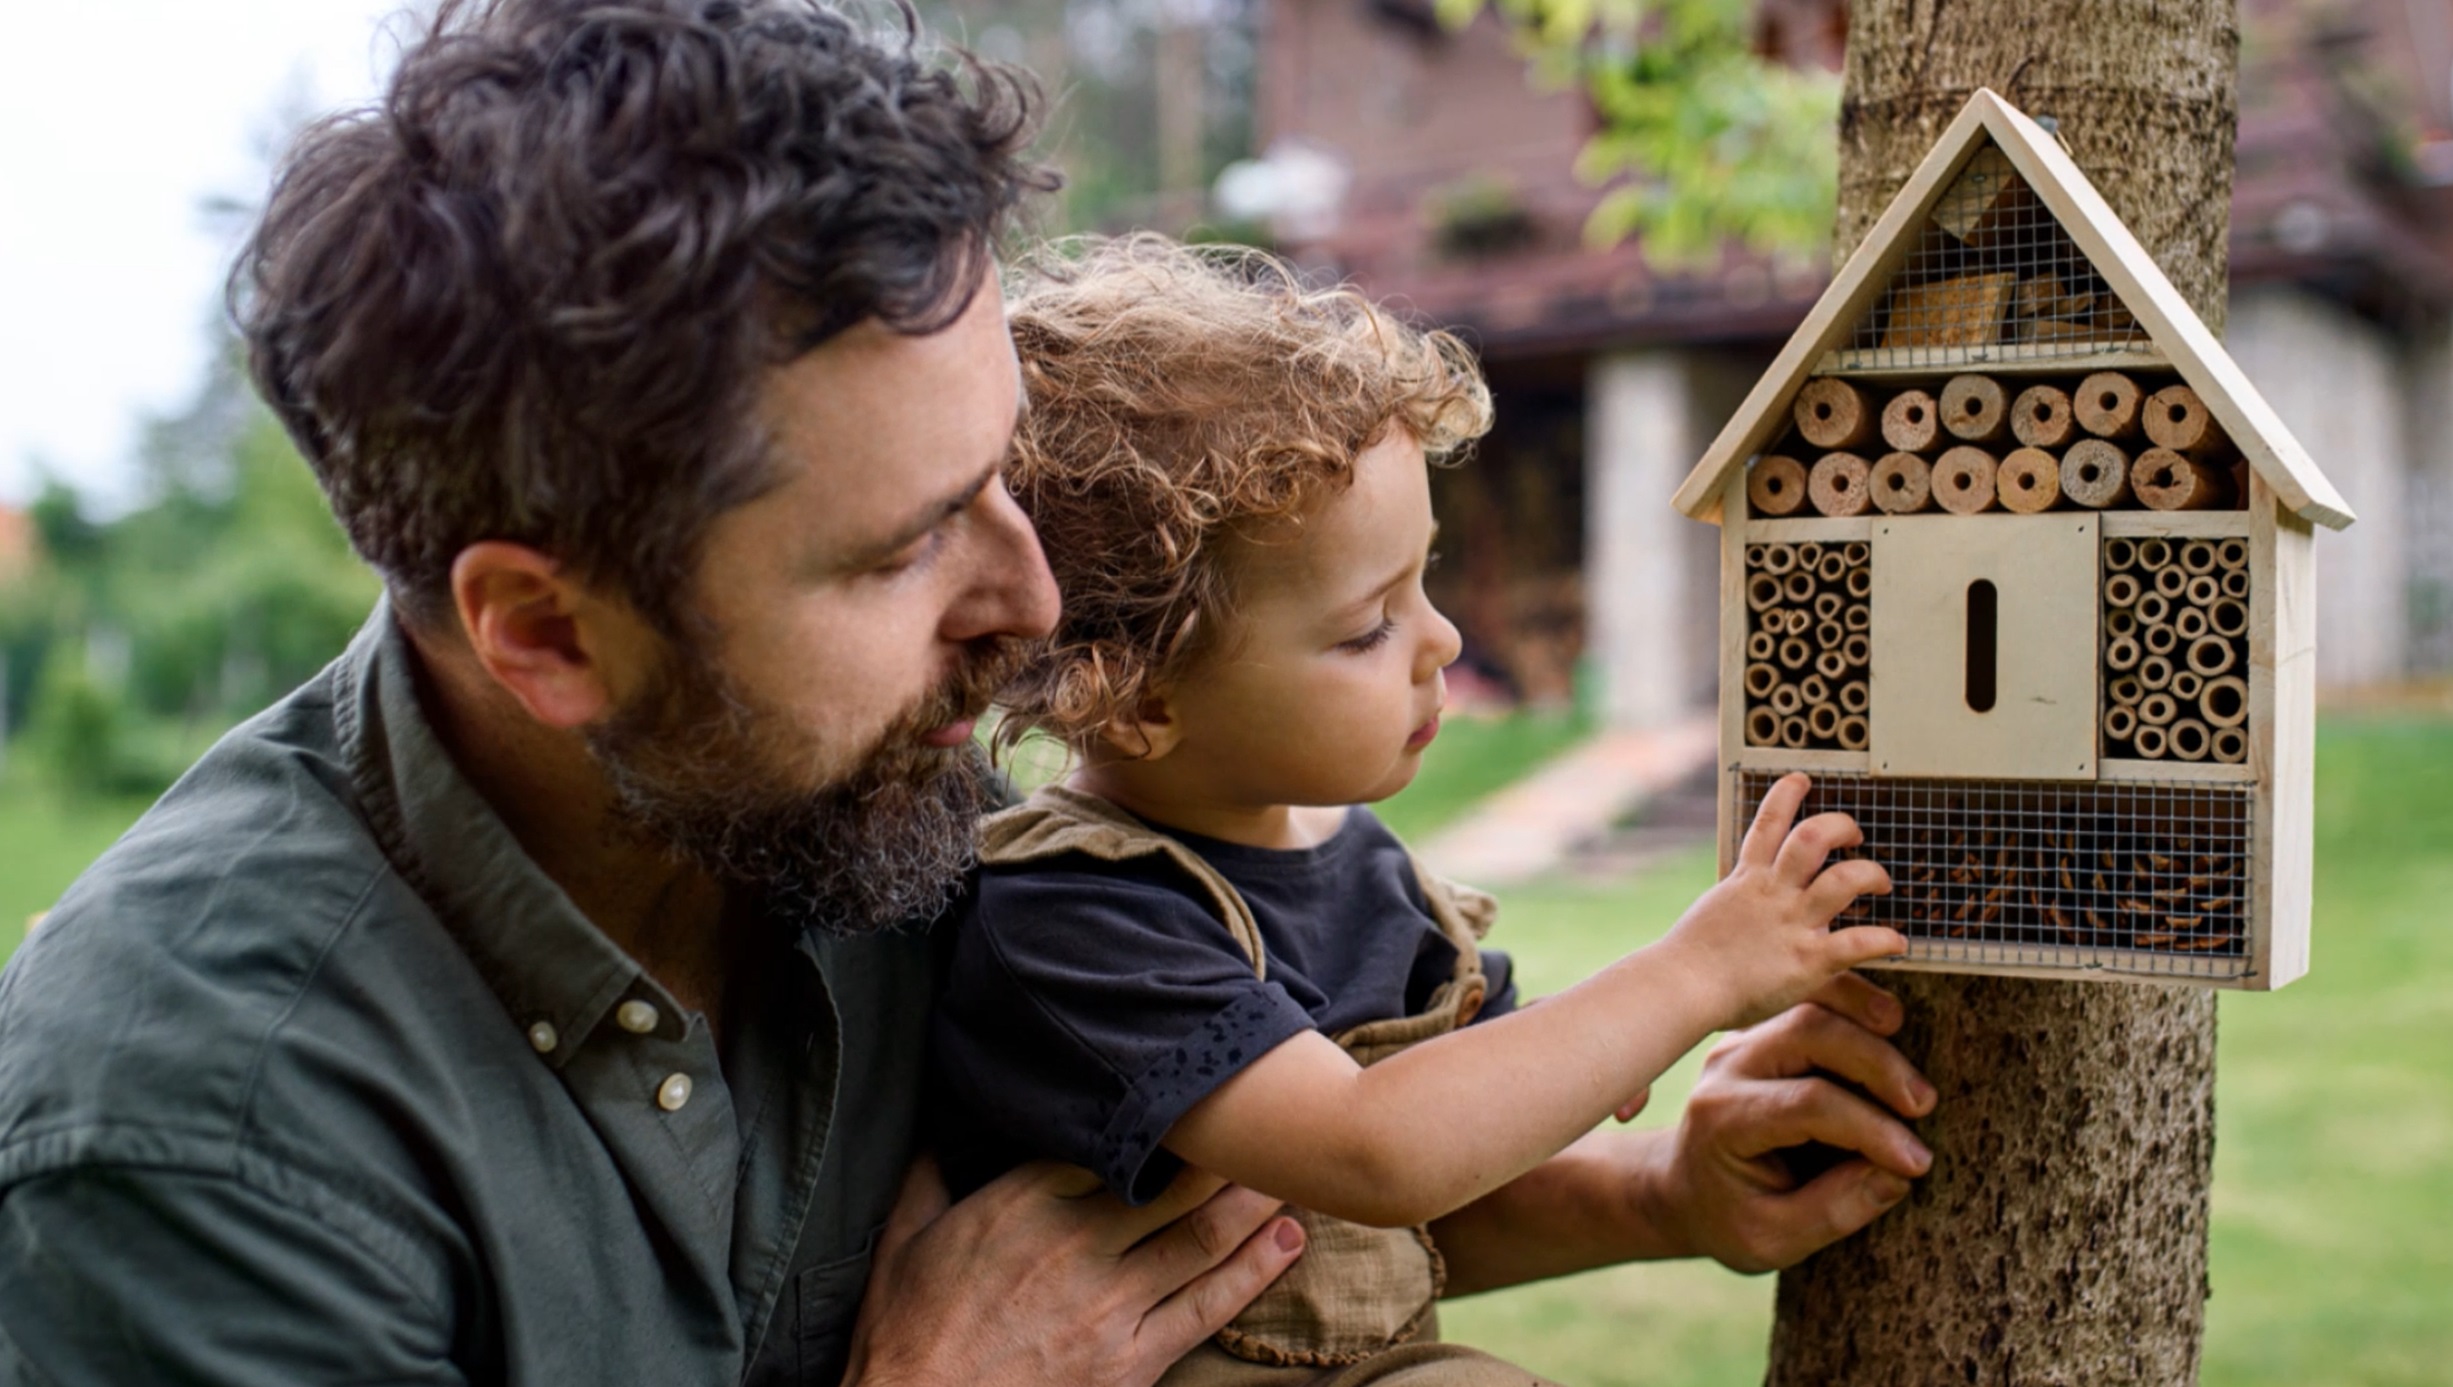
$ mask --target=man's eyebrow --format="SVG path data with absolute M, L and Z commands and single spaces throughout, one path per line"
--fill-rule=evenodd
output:
M 1010 445 L 990 461 L 980 474 L 955 494 L 931 505 L 891 536 L 863 549 L 844 566 L 848 569 L 866 568 L 882 562 L 971 505 L 1005 466 Z M 1028 411 L 1027 395 L 1018 398 L 1016 412 L 1017 422 Z

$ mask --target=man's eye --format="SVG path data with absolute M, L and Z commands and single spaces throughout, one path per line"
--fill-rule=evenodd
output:
M 933 530 L 919 539 L 899 550 L 877 565 L 872 571 L 883 576 L 891 576 L 924 568 L 937 554 L 943 537 L 943 530 Z
M 1340 643 L 1337 648 L 1354 653 L 1367 653 L 1385 643 L 1396 630 L 1396 622 L 1392 619 L 1383 619 L 1379 625 L 1366 634 Z

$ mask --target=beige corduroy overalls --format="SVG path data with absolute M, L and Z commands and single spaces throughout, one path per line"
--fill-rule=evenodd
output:
M 1546 1381 L 1477 1351 L 1437 1342 L 1436 1302 L 1446 1279 L 1442 1260 L 1425 1227 L 1376 1228 L 1289 1207 L 1306 1232 L 1306 1250 L 1293 1266 L 1225 1329 L 1176 1365 L 1159 1387 L 1512 1387 Z M 1252 911 L 1232 884 L 1195 851 L 1094 796 L 1058 786 L 1041 790 L 1021 805 L 991 817 L 983 826 L 982 862 L 990 866 L 1016 866 L 1078 852 L 1109 863 L 1160 856 L 1182 870 L 1264 980 L 1269 965 Z M 1416 1014 L 1363 1023 L 1331 1038 L 1364 1066 L 1470 1022 L 1488 995 L 1477 944 L 1497 911 L 1490 896 L 1443 880 L 1415 863 L 1416 875 L 1435 921 L 1458 950 L 1455 972 Z

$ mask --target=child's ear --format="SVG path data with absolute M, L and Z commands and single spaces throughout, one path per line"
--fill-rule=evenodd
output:
M 1129 711 L 1111 718 L 1100 730 L 1100 736 L 1110 749 L 1123 759 L 1137 761 L 1156 761 L 1171 753 L 1180 743 L 1182 734 L 1181 724 L 1173 715 L 1169 701 L 1163 692 L 1153 691 L 1144 693 Z

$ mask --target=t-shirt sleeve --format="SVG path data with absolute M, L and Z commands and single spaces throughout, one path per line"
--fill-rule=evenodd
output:
M 997 1132 L 1031 1154 L 1084 1165 L 1129 1203 L 1146 1203 L 1172 1180 L 1182 1164 L 1161 1147 L 1166 1133 L 1185 1112 L 1261 1055 L 1313 1025 L 1310 1015 L 1278 984 L 1261 980 L 1224 925 L 1164 861 L 1105 864 L 1083 858 L 984 872 L 957 923 L 954 956 L 932 1046 L 942 1100 L 962 1104 L 972 1125 Z
M 1487 992 L 1485 1002 L 1473 1019 L 1477 1022 L 1505 1015 L 1517 1009 L 1520 1000 L 1513 975 L 1512 958 L 1504 951 L 1482 949 L 1479 953 L 1479 960 L 1484 973 Z

